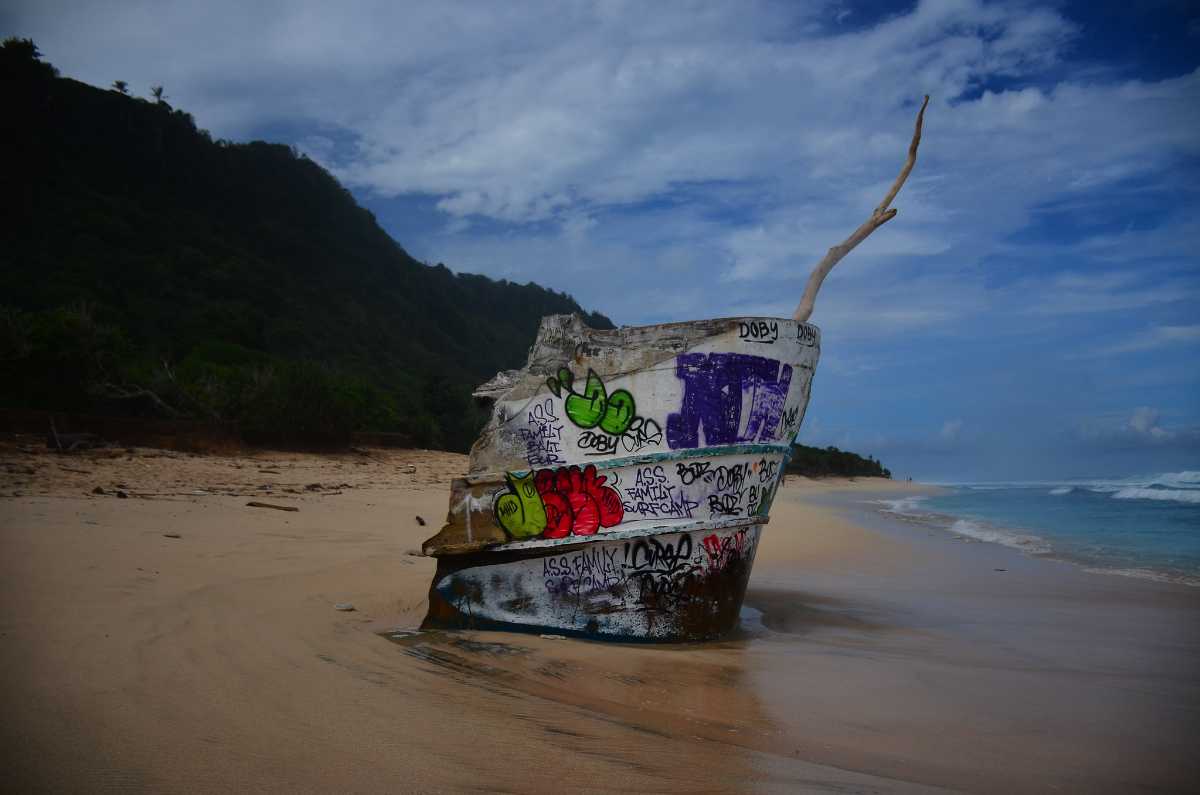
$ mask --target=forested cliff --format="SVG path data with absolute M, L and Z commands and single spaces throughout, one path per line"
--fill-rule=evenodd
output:
M 60 77 L 28 41 L 8 40 L 0 51 L 0 76 L 5 106 L 0 131 L 7 160 L 0 253 L 0 404 L 9 407 L 226 421 L 282 437 L 344 439 L 352 429 L 407 433 L 416 444 L 464 451 L 482 419 L 469 397 L 471 389 L 498 371 L 522 365 L 542 315 L 579 311 L 593 327 L 612 327 L 607 317 L 585 313 L 572 297 L 535 285 L 499 281 L 420 263 L 406 253 L 326 170 L 283 144 L 213 140 L 190 116 L 161 99 L 147 100 Z

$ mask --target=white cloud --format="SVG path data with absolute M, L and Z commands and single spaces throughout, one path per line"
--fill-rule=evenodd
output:
M 1200 448 L 1200 427 L 1181 424 L 1163 426 L 1163 414 L 1158 408 L 1141 405 L 1124 417 L 1094 418 L 1084 422 L 1077 428 L 1077 436 L 1086 443 L 1104 449 L 1159 449 L 1174 448 L 1186 450 Z
M 1200 325 L 1164 325 L 1152 327 L 1128 337 L 1120 342 L 1089 352 L 1088 356 L 1108 356 L 1147 351 L 1175 345 L 1183 345 L 1200 343 Z
M 1169 438 L 1173 435 L 1159 426 L 1160 412 L 1150 407 L 1140 407 L 1135 409 L 1128 423 L 1128 428 L 1136 434 L 1146 436 L 1156 440 Z
M 952 441 L 958 438 L 964 425 L 963 420 L 959 419 L 951 419 L 944 422 L 940 431 L 939 435 L 943 440 Z
M 1027 296 L 1024 311 L 1035 314 L 1062 315 L 1085 313 L 1114 313 L 1166 304 L 1193 303 L 1200 298 L 1200 281 L 1194 273 L 1165 272 L 1161 269 L 1125 269 L 1121 270 L 1096 270 L 1089 272 L 1063 272 L 1049 277 L 1037 276 L 1026 277 L 1020 289 Z

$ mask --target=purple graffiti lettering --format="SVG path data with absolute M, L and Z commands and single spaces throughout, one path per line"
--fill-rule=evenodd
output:
M 791 381 L 792 368 L 774 359 L 738 353 L 711 353 L 707 354 L 681 354 L 676 361 L 676 376 L 684 382 L 684 393 L 680 412 L 668 414 L 666 433 L 668 445 L 673 449 L 700 447 L 700 431 L 702 427 L 706 446 L 763 440 L 774 441 Z M 749 407 L 743 431 L 742 413 L 747 398 Z

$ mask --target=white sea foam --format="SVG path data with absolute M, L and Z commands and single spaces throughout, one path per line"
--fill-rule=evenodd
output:
M 878 500 L 877 504 L 884 505 L 883 512 L 907 515 L 920 515 L 918 509 L 920 505 L 927 497 L 923 495 L 909 496 L 903 498 Z
M 1068 494 L 1074 491 L 1074 487 L 1066 486 L 1064 487 L 1058 487 L 1053 489 L 1048 492 L 1050 495 L 1059 496 Z
M 1177 473 L 1165 473 L 1157 477 L 1155 480 L 1160 483 L 1175 488 L 1191 488 L 1195 489 L 1200 488 L 1200 471 L 1185 471 Z
M 1186 585 L 1193 587 L 1200 587 L 1200 577 L 1172 574 L 1145 568 L 1112 568 L 1090 567 L 1083 570 L 1090 573 L 1114 575 L 1148 580 Z
M 739 613 L 740 628 L 744 631 L 751 634 L 759 634 L 764 633 L 768 630 L 763 621 L 763 612 L 753 607 L 743 603 Z
M 1172 501 L 1193 504 L 1200 504 L 1200 489 L 1179 489 L 1157 488 L 1129 487 L 1113 492 L 1112 497 L 1116 499 L 1138 499 Z
M 1052 488 L 1055 494 L 1063 494 L 1058 489 L 1085 490 L 1100 493 L 1115 493 L 1127 488 L 1144 488 L 1154 486 L 1173 489 L 1200 490 L 1200 471 L 1182 471 L 1117 478 L 1078 479 L 1064 480 L 948 483 L 944 485 L 962 488 L 972 491 L 985 491 L 1036 488 Z
M 1051 545 L 1043 539 L 1034 535 L 1024 534 L 983 525 L 970 520 L 958 519 L 947 529 L 952 533 L 977 540 L 999 544 L 1033 554 L 1048 554 L 1052 549 Z

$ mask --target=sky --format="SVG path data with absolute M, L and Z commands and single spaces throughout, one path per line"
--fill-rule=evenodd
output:
M 865 219 L 900 170 L 922 94 L 931 95 L 918 165 L 894 204 L 900 213 L 842 261 L 824 285 L 811 320 L 822 329 L 822 355 L 800 441 L 875 455 L 899 477 L 947 481 L 1109 477 L 1200 468 L 1200 7 L 1190 2 L 708 2 L 340 3 L 318 2 L 10 2 L 0 12 L 0 34 L 31 37 L 62 74 L 104 87 L 119 79 L 145 97 L 154 83 L 217 138 L 287 142 L 331 170 L 411 255 L 461 271 L 547 285 L 626 325 L 739 315 L 791 316 L 812 266 Z

